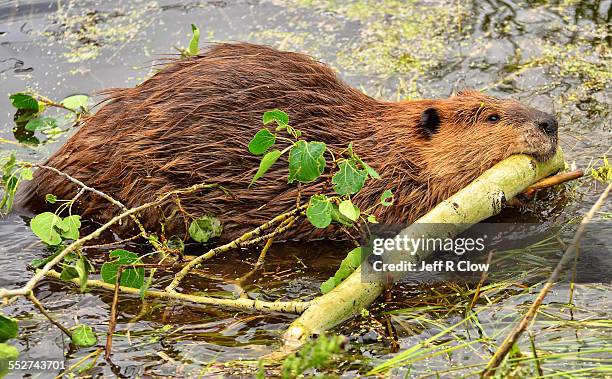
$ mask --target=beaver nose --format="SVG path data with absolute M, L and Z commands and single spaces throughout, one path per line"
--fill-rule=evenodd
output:
M 538 118 L 536 122 L 538 127 L 544 131 L 549 134 L 553 134 L 557 132 L 558 126 L 558 124 L 554 116 L 542 112 L 542 114 Z

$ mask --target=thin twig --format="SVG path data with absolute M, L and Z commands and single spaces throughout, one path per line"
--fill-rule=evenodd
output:
M 302 205 L 276 217 L 271 220 L 247 233 L 228 243 L 217 247 L 210 250 L 206 253 L 192 260 L 179 271 L 171 283 L 166 288 L 166 292 L 175 292 L 176 287 L 178 286 L 184 277 L 188 274 L 190 270 L 196 267 L 204 261 L 213 257 L 219 253 L 228 251 L 239 247 L 244 243 L 258 236 L 263 231 L 270 228 L 276 224 L 281 223 L 288 218 L 292 217 L 297 213 L 304 209 L 308 205 Z
M 607 199 L 612 188 L 612 182 L 607 187 L 596 202 L 583 218 L 574 236 L 557 265 L 535 299 L 527 312 L 516 326 L 512 330 L 498 349 L 491 358 L 483 372 L 481 373 L 481 377 L 486 378 L 493 376 L 496 370 L 521 335 L 529 326 L 534 319 L 541 304 L 551 288 L 560 275 L 564 267 L 574 255 L 585 232 L 589 223 Z
M 541 180 L 527 187 L 522 193 L 529 196 L 530 195 L 537 190 L 546 188 L 561 184 L 568 181 L 577 179 L 583 176 L 584 172 L 581 170 L 574 170 L 576 171 L 567 172 L 548 177 Z
M 480 280 L 478 284 L 475 292 L 470 304 L 469 309 L 473 309 L 476 303 L 480 296 L 482 286 L 484 283 L 488 275 L 488 270 L 483 270 Z M 490 264 L 492 260 L 492 257 L 495 251 L 491 250 L 488 255 L 486 263 L 486 267 L 490 267 Z
M 56 320 L 51 316 L 40 302 L 35 296 L 32 292 L 27 297 L 35 306 L 40 312 L 40 313 L 48 319 L 51 323 L 57 327 L 65 334 L 70 338 L 71 338 L 71 333 L 69 329 L 64 326 Z
M 246 241 L 241 243 L 238 247 L 245 247 L 259 244 L 260 242 L 269 240 L 273 239 L 292 227 L 295 222 L 299 217 L 295 216 L 289 218 L 285 220 L 272 232 Z
M 87 360 L 94 357 L 94 361 L 90 364 L 90 368 L 96 361 L 103 349 L 100 348 L 95 350 L 89 354 L 85 356 L 62 372 L 57 376 L 56 375 L 55 379 L 59 379 L 67 377 L 65 375 L 81 365 L 82 364 Z M 84 372 L 80 371 L 80 375 Z
M 143 210 L 152 207 L 161 203 L 171 196 L 177 193 L 188 193 L 204 189 L 217 188 L 221 187 L 217 184 L 210 184 L 200 183 L 184 189 L 175 190 L 162 195 L 155 200 L 130 209 L 114 217 L 91 233 L 74 241 L 64 249 L 41 269 L 21 288 L 10 290 L 4 288 L 0 288 L 0 299 L 7 299 L 19 296 L 25 296 L 29 295 L 38 282 L 57 264 L 63 260 L 66 255 L 80 247 L 85 243 L 98 237 L 106 230 L 119 221 Z
M 55 172 L 57 174 L 67 179 L 71 182 L 79 186 L 83 189 L 91 192 L 105 199 L 111 203 L 117 206 L 123 210 L 128 210 L 128 208 L 121 202 L 115 199 L 106 193 L 96 189 L 88 186 L 81 181 L 53 167 L 48 166 L 44 165 L 34 165 L 37 167 Z M 136 215 L 130 215 L 130 217 L 135 223 L 140 231 L 142 236 L 146 238 L 149 236 L 144 227 Z
M 243 288 L 244 283 L 256 272 L 261 268 L 265 261 L 266 254 L 273 242 L 274 238 L 269 238 L 261 251 L 257 261 L 253 269 L 248 272 L 236 280 L 236 284 L 240 289 L 240 297 L 246 297 L 246 292 Z
M 150 275 L 153 275 L 156 268 L 167 268 L 171 265 L 162 265 L 154 263 L 144 263 L 146 264 L 141 264 L 119 265 L 116 276 L 115 281 L 113 300 L 111 304 L 111 310 L 109 318 L 109 324 L 105 348 L 105 359 L 108 360 L 112 349 L 112 338 L 116 327 L 117 313 L 121 278 L 124 269 L 141 267 L 144 268 L 153 268 Z
M 93 249 L 100 249 L 110 247 L 121 244 L 125 244 L 126 243 L 137 239 L 141 237 L 143 235 L 139 234 L 137 234 L 133 236 L 128 238 L 122 239 L 118 241 L 106 243 L 105 244 L 91 245 L 84 246 L 80 249 L 82 250 Z
M 535 343 L 535 338 L 534 334 L 530 331 L 529 332 L 530 343 L 532 351 L 532 352 L 534 359 L 535 366 L 539 376 L 543 376 L 544 375 L 540 364 Z
M 117 271 L 115 283 L 114 290 L 113 300 L 111 304 L 111 308 L 109 320 L 109 325 L 107 333 L 107 337 L 105 347 L 105 359 L 108 360 L 110 356 L 112 349 L 112 337 L 115 329 L 117 316 L 117 307 L 119 296 L 119 292 L 121 277 L 123 270 L 125 266 L 120 264 Z

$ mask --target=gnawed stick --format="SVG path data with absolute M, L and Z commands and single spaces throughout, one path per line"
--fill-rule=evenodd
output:
M 561 169 L 564 165 L 562 150 L 558 149 L 554 157 L 545 162 L 539 162 L 528 155 L 517 155 L 509 157 L 485 172 L 478 178 L 456 194 L 441 203 L 410 226 L 400 232 L 400 236 L 415 236 L 415 238 L 456 235 L 471 225 L 499 213 L 504 199 L 511 199 L 531 184 Z M 380 294 L 383 288 L 383 283 L 379 281 L 366 281 L 362 280 L 360 267 L 344 281 L 330 292 L 312 301 L 312 305 L 297 319 L 291 324 L 283 335 L 284 345 L 280 350 L 267 357 L 276 358 L 285 355 L 301 345 L 311 336 L 325 331 L 353 316 L 371 304 Z M 414 255 L 395 254 L 398 260 L 412 261 L 426 259 L 430 251 L 421 251 Z
M 612 187 L 612 182 L 607 187 L 596 202 L 583 218 L 571 242 L 566 249 L 561 259 L 540 291 L 527 312 L 522 318 L 520 322 L 513 328 L 501 345 L 491 358 L 480 377 L 487 378 L 493 376 L 497 368 L 514 344 L 522 334 L 529 326 L 534 319 L 536 314 L 544 299 L 561 273 L 564 267 L 574 255 L 578 248 L 581 239 L 584 234 L 589 223 L 608 197 Z

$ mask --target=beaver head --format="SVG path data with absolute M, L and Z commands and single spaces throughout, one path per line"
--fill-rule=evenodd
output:
M 557 145 L 557 133 L 558 125 L 554 116 L 509 99 L 500 99 L 472 90 L 465 90 L 448 99 L 439 101 L 438 104 L 424 110 L 421 115 L 420 126 L 428 141 L 426 149 L 434 156 L 440 157 L 451 151 L 455 160 L 476 159 L 486 164 L 501 160 L 512 154 L 521 153 L 532 155 L 540 161 L 545 161 L 554 155 Z
M 397 188 L 398 210 L 385 210 L 394 213 L 390 219 L 412 221 L 440 202 L 464 187 L 486 170 L 511 155 L 521 153 L 527 154 L 542 162 L 554 156 L 557 146 L 557 122 L 553 116 L 510 99 L 501 99 L 468 89 L 446 99 L 409 100 L 397 103 L 385 103 L 386 110 L 377 126 L 376 137 L 371 147 L 381 159 L 370 158 L 388 180 L 365 191 L 370 199 L 364 199 L 364 204 L 374 199 L 375 193 L 387 188 Z M 380 213 L 380 219 L 386 218 Z

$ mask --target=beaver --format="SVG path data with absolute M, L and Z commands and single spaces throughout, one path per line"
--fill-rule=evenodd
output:
M 210 214 L 217 216 L 223 225 L 222 241 L 230 240 L 294 207 L 299 193 L 303 203 L 314 193 L 334 193 L 327 179 L 299 186 L 287 183 L 288 163 L 276 163 L 264 177 L 249 187 L 261 158 L 250 154 L 247 147 L 251 138 L 262 126 L 262 114 L 277 107 L 290 116 L 290 125 L 302 131 L 302 139 L 325 142 L 331 149 L 345 149 L 351 141 L 354 151 L 381 175 L 379 180 L 368 180 L 363 190 L 353 197 L 353 202 L 363 209 L 377 203 L 383 190 L 393 189 L 395 202 L 392 207 L 377 207 L 374 212 L 380 223 L 410 223 L 479 176 L 482 172 L 512 154 L 527 153 L 542 161 L 554 155 L 557 144 L 557 122 L 553 116 L 513 100 L 501 99 L 468 89 L 448 98 L 389 102 L 375 99 L 344 83 L 330 67 L 304 54 L 280 51 L 270 47 L 246 43 L 218 43 L 195 57 L 172 60 L 149 79 L 135 87 L 107 91 L 107 98 L 94 115 L 90 116 L 62 148 L 50 157 L 45 164 L 66 173 L 132 207 L 154 200 L 158 195 L 199 183 L 216 183 L 226 188 L 230 195 L 216 189 L 181 195 L 158 207 L 143 211 L 139 216 L 147 230 L 159 231 L 163 222 L 165 234 L 186 235 L 186 226 L 192 218 Z M 38 169 L 32 179 L 19 190 L 18 203 L 32 210 L 43 210 L 46 193 L 69 199 L 76 194 L 79 188 L 50 170 Z M 76 205 L 82 217 L 106 221 L 121 210 L 95 194 L 88 192 L 78 198 Z M 311 239 L 313 227 L 305 220 L 287 233 L 286 238 Z M 115 228 L 119 235 L 127 235 L 134 227 L 130 220 Z

